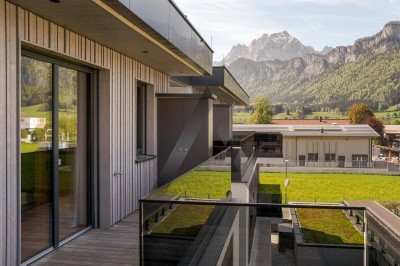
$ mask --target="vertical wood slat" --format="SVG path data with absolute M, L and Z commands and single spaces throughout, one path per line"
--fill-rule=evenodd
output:
M 7 188 L 8 192 L 7 201 L 7 215 L 8 219 L 7 228 L 7 241 L 9 264 L 13 264 L 13 262 L 19 261 L 19 241 L 18 237 L 19 223 L 18 215 L 19 205 L 19 200 L 18 193 L 15 193 L 15 189 L 19 188 L 18 164 L 19 158 L 18 150 L 19 130 L 19 124 L 14 122 L 18 120 L 18 91 L 19 67 L 19 45 L 17 41 L 17 36 L 18 32 L 17 25 L 17 7 L 6 2 L 7 22 L 6 28 L 7 40 L 7 58 L 6 62 L 7 68 L 7 99 L 6 97 L 7 105 L 7 130 L 6 134 L 7 142 Z
M 65 42 L 65 31 L 63 27 L 57 26 L 57 51 L 61 53 L 65 53 L 64 40 Z
M 8 160 L 6 148 L 7 148 L 7 126 L 0 126 L 0 135 L 3 136 L 0 140 L 0 169 L 2 170 L 0 173 L 0 265 L 7 265 L 7 247 L 8 243 L 7 238 L 7 226 L 8 222 L 7 209 L 7 200 L 9 192 L 7 189 L 8 180 L 6 171 L 7 167 L 7 160 Z M 6 62 L 6 24 L 5 19 L 0 19 L 0 63 L 0 87 L 0 125 L 7 125 L 7 95 L 6 88 L 7 64 L 2 62 Z M 0 0 L 0 17 L 2 18 L 6 17 L 5 1 Z
M 50 37 L 50 46 L 49 48 L 53 50 L 57 51 L 58 43 L 57 25 L 51 22 L 50 23 L 50 27 L 49 31 Z
M 18 8 L 18 20 L 19 20 L 18 24 L 20 25 L 19 28 L 19 36 L 22 40 L 26 40 L 26 38 L 25 33 L 26 33 L 24 25 L 25 25 L 25 12 L 22 8 Z M 3 30 L 3 26 L 2 28 L 1 30 Z M 4 17 L 3 15 L 2 17 Z M 3 5 L 3 2 L 2 3 Z
M 37 18 L 36 23 L 37 29 L 36 27 L 37 44 L 41 46 L 45 45 L 44 44 L 44 20 L 42 18 L 38 17 Z
M 29 13 L 28 19 L 29 21 L 29 29 L 28 27 L 29 35 L 29 41 L 33 43 L 36 43 L 37 39 L 37 26 L 36 15 Z
M 50 44 L 50 34 L 49 36 L 50 28 L 50 24 L 47 20 L 43 20 L 43 45 L 44 47 L 49 48 Z

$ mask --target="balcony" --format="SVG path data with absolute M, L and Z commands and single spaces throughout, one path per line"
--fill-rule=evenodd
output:
M 148 1 L 132 0 L 118 0 L 128 8 L 147 24 L 172 45 L 171 49 L 178 49 L 186 55 L 187 59 L 198 65 L 202 68 L 209 74 L 212 72 L 212 49 L 173 1 L 167 0 Z
M 10 2 L 34 13 L 56 24 L 53 28 L 61 37 L 66 36 L 62 42 L 68 42 L 68 32 L 64 33 L 62 27 L 97 42 L 171 76 L 199 76 L 212 73 L 212 50 L 201 36 L 172 1 L 164 0 L 153 1 L 117 0 L 90 1 L 74 0 L 60 1 L 56 3 L 47 0 L 33 1 L 25 1 L 11 0 Z
M 38 265 L 65 262 L 78 265 L 91 262 L 106 262 L 117 259 L 114 263 L 134 265 L 291 265 L 394 265 L 399 264 L 400 236 L 400 220 L 379 204 L 367 202 L 348 202 L 324 204 L 298 202 L 282 203 L 284 193 L 279 189 L 269 194 L 261 190 L 258 181 L 258 166 L 252 162 L 256 158 L 253 133 L 236 143 L 236 148 L 229 147 L 193 169 L 141 199 L 139 212 L 122 221 L 109 230 L 94 229 L 39 261 Z M 240 165 L 235 177 L 234 170 L 238 161 Z M 89 247 L 82 253 L 81 246 Z

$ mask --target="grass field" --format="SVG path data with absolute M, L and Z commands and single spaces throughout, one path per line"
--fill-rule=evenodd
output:
M 303 234 L 303 238 L 307 243 L 330 244 L 351 244 L 362 245 L 364 240 L 362 234 L 354 228 L 342 211 L 338 210 L 303 209 L 298 209 L 297 212 Z
M 26 153 L 33 152 L 38 150 L 38 146 L 37 143 L 29 143 L 21 142 L 21 153 Z
M 152 230 L 152 234 L 171 235 L 176 236 L 195 237 L 213 210 L 214 206 L 204 205 L 180 205 L 168 216 Z
M 46 122 L 51 124 L 51 112 L 49 111 L 41 111 L 42 105 L 41 104 L 37 105 L 27 106 L 21 107 L 21 117 L 30 117 L 41 118 L 45 118 L 49 121 Z M 65 117 L 72 118 L 76 117 L 76 110 L 60 110 L 59 113 L 59 117 Z
M 178 179 L 162 190 L 163 194 L 168 194 L 184 196 L 196 198 L 201 198 L 220 199 L 226 197 L 226 192 L 231 189 L 230 180 L 231 176 L 230 172 L 204 171 L 194 171 Z
M 366 200 L 389 201 L 400 201 L 400 176 L 371 175 L 351 174 L 309 174 L 289 173 L 288 176 L 291 181 L 290 185 L 287 190 L 289 201 L 324 202 L 340 202 L 343 200 Z M 285 190 L 283 185 L 285 177 L 285 173 L 260 173 L 260 192 L 269 193 L 270 186 L 263 186 L 263 184 L 279 184 L 283 193 L 282 198 Z

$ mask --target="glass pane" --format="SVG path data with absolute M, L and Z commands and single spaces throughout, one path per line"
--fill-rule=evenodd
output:
M 86 112 L 87 74 L 74 70 L 62 67 L 59 67 L 59 104 L 58 115 L 59 125 L 58 129 L 59 145 L 59 224 L 60 231 L 59 233 L 60 241 L 70 236 L 88 226 L 88 188 L 87 165 L 87 114 Z
M 52 130 L 52 93 L 51 64 L 31 58 L 22 57 L 21 66 L 21 115 L 20 122 L 21 130 L 20 134 L 21 144 L 21 210 L 21 259 L 23 261 L 44 250 L 52 246 L 51 230 L 52 226 L 52 207 L 51 200 L 52 196 L 51 179 L 51 152 Z

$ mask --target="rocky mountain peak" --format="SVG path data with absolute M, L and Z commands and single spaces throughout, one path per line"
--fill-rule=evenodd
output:
M 283 61 L 298 57 L 304 57 L 308 54 L 317 52 L 312 47 L 303 45 L 299 40 L 293 37 L 286 31 L 281 31 L 283 32 L 274 33 L 270 35 L 264 34 L 259 38 L 253 40 L 249 46 L 239 44 L 232 47 L 231 51 L 228 54 L 222 61 L 217 64 L 222 65 L 228 65 L 240 58 L 246 58 L 257 62 L 278 59 Z

